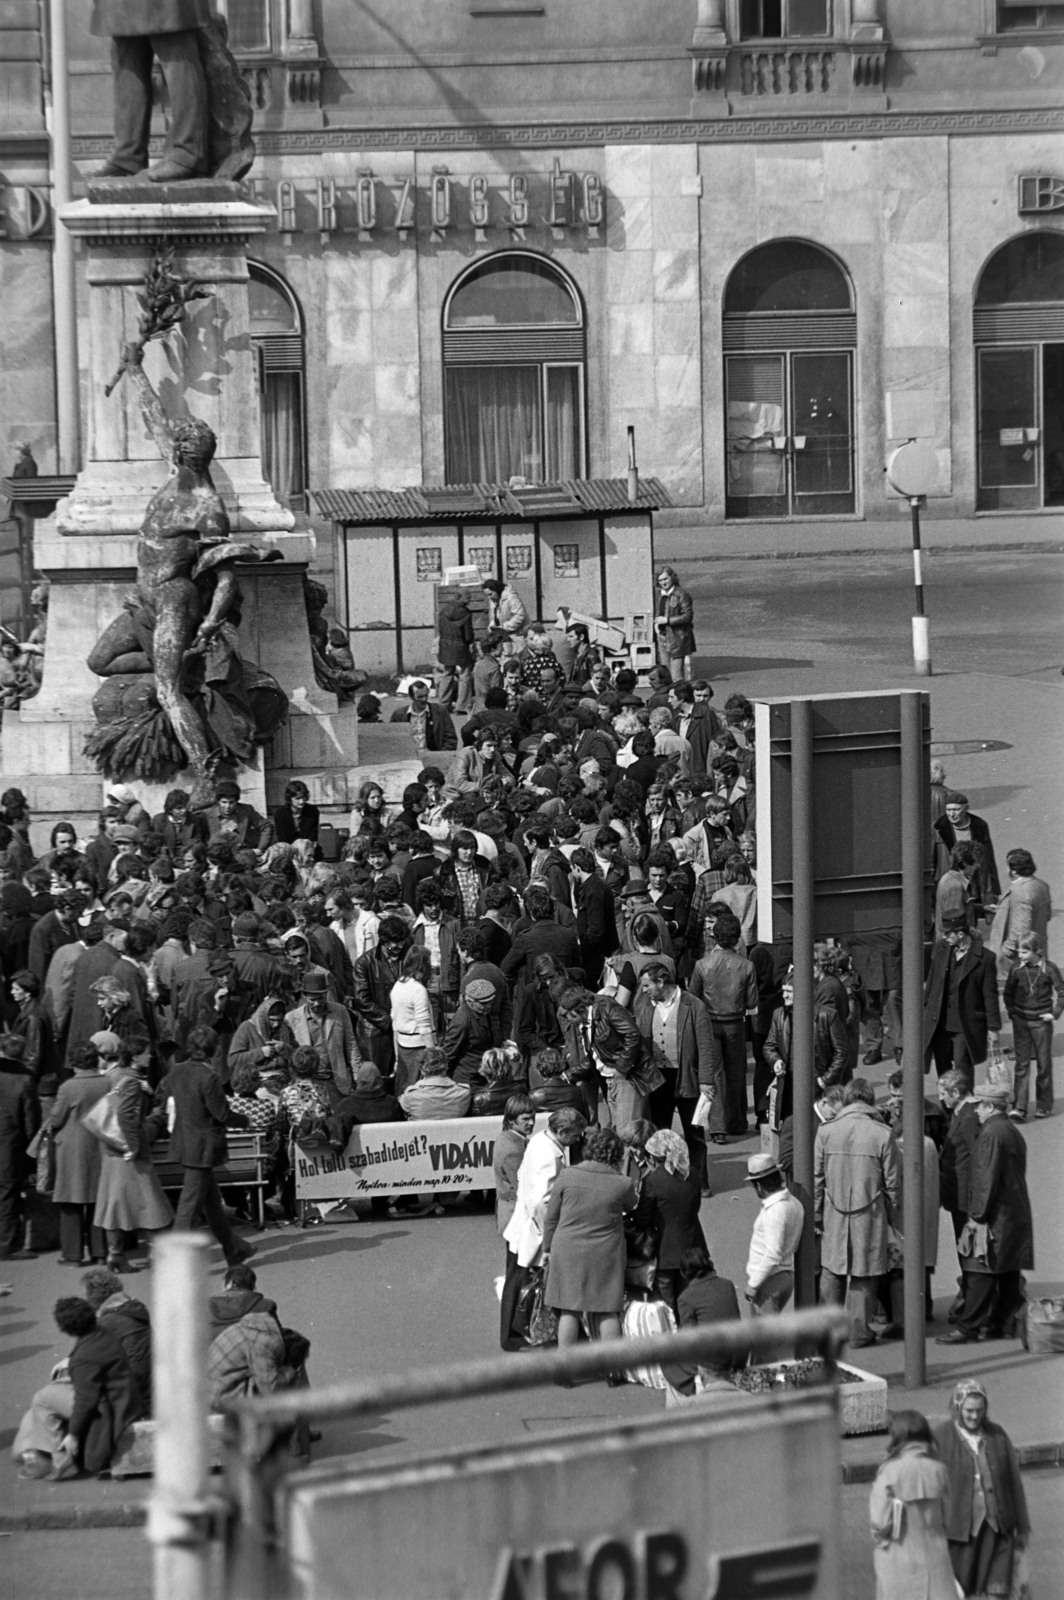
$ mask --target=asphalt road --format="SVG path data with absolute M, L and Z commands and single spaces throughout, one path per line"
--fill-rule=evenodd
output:
M 803 667 L 853 662 L 905 671 L 911 664 L 911 623 L 914 602 L 911 557 L 892 555 L 675 562 L 695 601 L 695 628 L 702 670 L 731 678 L 772 665 Z M 935 672 L 988 672 L 1014 676 L 1058 674 L 1064 663 L 1064 553 L 936 552 L 924 558 L 925 595 Z

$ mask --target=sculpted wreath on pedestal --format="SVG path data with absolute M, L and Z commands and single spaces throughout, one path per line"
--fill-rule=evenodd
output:
M 237 649 L 241 602 L 235 564 L 283 559 L 230 539 L 229 517 L 209 475 L 217 441 L 209 426 L 195 418 L 171 423 L 142 367 L 144 344 L 176 325 L 174 305 L 196 297 L 196 290 L 156 260 L 146 281 L 155 288 L 142 302 L 141 337 L 123 350 L 122 371 L 137 387 L 146 423 L 172 472 L 148 503 L 137 547 L 137 582 L 120 615 L 109 625 L 88 657 L 89 669 L 107 680 L 92 702 L 99 725 L 86 742 L 86 752 L 109 778 L 165 782 L 187 767 L 194 777 L 193 804 L 211 803 L 211 777 L 219 764 L 249 763 L 257 746 L 272 736 L 287 718 L 288 699 L 274 677 L 242 661 Z

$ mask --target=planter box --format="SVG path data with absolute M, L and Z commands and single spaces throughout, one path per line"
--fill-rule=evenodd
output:
M 882 1378 L 846 1363 L 838 1362 L 840 1435 L 848 1436 L 885 1431 L 888 1425 L 887 1382 Z M 757 1398 L 748 1391 L 724 1383 L 691 1396 L 683 1396 L 669 1386 L 666 1390 L 666 1408 L 688 1404 L 705 1404 L 724 1399 L 730 1403 L 738 1398 Z M 763 1370 L 783 1370 L 796 1364 L 792 1359 L 764 1364 Z
M 887 1383 L 885 1379 L 840 1360 L 838 1364 L 840 1408 L 840 1430 L 843 1437 L 885 1431 L 888 1425 Z M 786 1368 L 794 1363 L 787 1361 L 766 1364 L 778 1368 Z

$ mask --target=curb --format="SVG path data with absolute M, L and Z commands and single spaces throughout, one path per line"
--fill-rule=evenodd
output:
M 44 1531 L 72 1531 L 143 1527 L 147 1522 L 148 1502 L 141 1501 L 96 1507 L 72 1505 L 53 1508 L 36 1508 L 18 1512 L 0 1513 L 0 1536 L 16 1533 Z M 1017 1447 L 1017 1456 L 1021 1470 L 1028 1471 L 1064 1466 L 1064 1440 L 1054 1443 L 1029 1444 Z M 871 1461 L 843 1462 L 841 1472 L 842 1485 L 872 1483 L 881 1462 Z
M 1021 1445 L 1016 1448 L 1017 1459 L 1022 1472 L 1064 1466 L 1064 1441 L 1053 1443 L 1045 1443 Z M 842 1463 L 842 1481 L 844 1485 L 870 1483 L 875 1479 L 881 1460 L 858 1460 Z
M 694 566 L 736 560 L 756 562 L 787 561 L 798 559 L 872 557 L 893 556 L 910 559 L 911 551 L 909 545 L 855 546 L 835 549 L 807 548 L 794 549 L 701 551 L 696 554 L 676 553 L 659 548 L 668 544 L 669 529 L 662 529 L 655 537 L 655 559 L 667 559 L 678 565 Z M 960 543 L 936 544 L 925 539 L 922 546 L 925 554 L 961 554 L 971 557 L 989 553 L 1045 553 L 1064 554 L 1064 544 L 1059 540 L 991 543 L 966 545 Z

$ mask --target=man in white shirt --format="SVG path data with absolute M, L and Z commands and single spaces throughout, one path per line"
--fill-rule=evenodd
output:
M 757 1154 L 748 1159 L 746 1181 L 752 1183 L 762 1205 L 753 1228 L 747 1266 L 747 1288 L 745 1296 L 753 1315 L 758 1316 L 781 1312 L 791 1297 L 794 1285 L 794 1256 L 804 1227 L 804 1210 L 800 1201 L 788 1191 L 775 1157 L 768 1154 Z
M 362 884 L 355 884 L 347 891 L 334 891 L 328 898 L 325 908 L 326 916 L 330 918 L 329 927 L 346 946 L 352 966 L 359 957 L 376 948 L 379 940 L 379 917 L 369 907 L 369 892 Z

